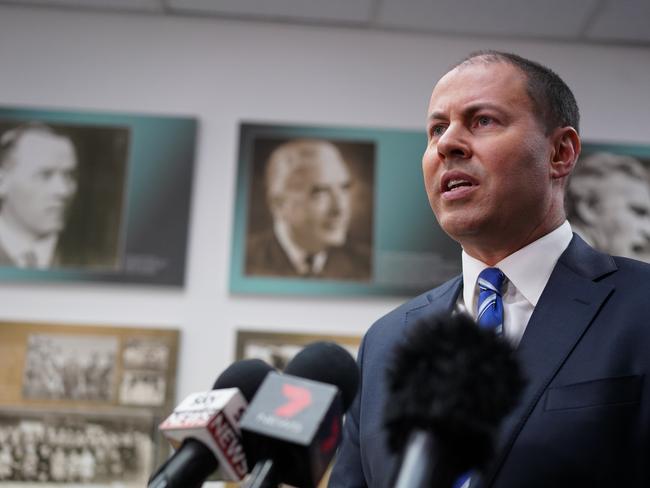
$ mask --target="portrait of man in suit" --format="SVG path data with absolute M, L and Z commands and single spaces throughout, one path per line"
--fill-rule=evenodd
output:
M 609 254 L 628 257 L 650 262 L 650 180 L 647 169 L 640 160 L 632 156 L 605 152 L 598 152 L 582 157 L 572 176 L 567 193 L 567 216 L 575 232 L 596 248 Z
M 35 120 L 24 122 L 0 120 L 0 266 L 45 270 L 56 268 L 80 268 L 117 269 L 120 263 L 120 250 L 129 141 L 129 131 L 126 127 L 100 126 L 80 126 Z
M 0 141 L 0 264 L 22 267 L 49 268 L 54 261 L 59 234 L 63 230 L 69 205 L 77 190 L 77 157 L 75 148 L 70 138 L 43 124 L 28 124 L 3 133 Z
M 276 145 L 264 163 L 263 182 L 263 199 L 258 198 L 260 193 L 253 190 L 253 207 L 264 204 L 268 218 L 267 228 L 256 232 L 250 232 L 247 240 L 246 271 L 248 275 L 369 281 L 371 274 L 370 232 L 361 233 L 365 239 L 355 239 L 351 237 L 355 214 L 355 205 L 361 202 L 354 190 L 363 182 L 358 181 L 337 145 L 325 139 L 293 139 Z M 367 208 L 356 208 L 357 222 L 362 214 L 366 219 L 362 226 L 367 227 L 373 213 Z
M 391 487 L 401 459 L 389 449 L 384 419 L 384 406 L 391 401 L 387 375 L 396 348 L 420 320 L 466 311 L 478 324 L 511 344 L 526 382 L 517 406 L 507 414 L 495 436 L 495 450 L 489 462 L 469 472 L 454 474 L 455 487 L 514 488 L 650 486 L 648 455 L 650 443 L 650 341 L 648 288 L 650 265 L 630 258 L 612 256 L 592 247 L 571 230 L 564 204 L 567 188 L 581 151 L 578 104 L 570 88 L 554 71 L 536 62 L 511 53 L 485 50 L 468 56 L 443 75 L 433 87 L 427 114 L 427 144 L 422 160 L 424 185 L 433 214 L 444 231 L 462 246 L 462 274 L 414 298 L 378 319 L 367 331 L 359 348 L 360 389 L 346 416 L 343 438 L 329 484 L 330 488 Z M 437 402 L 463 403 L 465 392 L 462 387 Z M 610 185 L 609 192 L 637 192 L 637 188 Z M 606 165 L 599 169 L 615 179 L 616 170 Z M 460 446 L 468 439 L 456 438 L 450 440 Z M 458 358 L 469 352 L 458 346 Z M 413 429 L 426 429 L 428 425 L 415 425 Z

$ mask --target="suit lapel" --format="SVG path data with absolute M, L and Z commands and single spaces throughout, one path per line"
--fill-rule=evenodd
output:
M 458 276 L 428 293 L 415 298 L 410 309 L 405 313 L 403 325 L 406 328 L 411 327 L 421 318 L 440 313 L 448 313 L 453 309 L 462 286 L 462 276 Z M 383 452 L 381 454 L 382 463 L 381 470 L 383 482 L 379 482 L 375 485 L 388 487 L 397 468 L 398 457 L 389 455 L 386 450 L 386 446 L 382 445 Z M 398 335 L 402 338 L 405 330 L 401 329 Z M 373 482 L 371 486 L 375 486 Z
M 458 276 L 445 284 L 433 290 L 428 294 L 422 296 L 406 314 L 404 326 L 411 327 L 420 318 L 441 313 L 448 313 L 453 310 L 462 286 L 462 276 Z
M 593 281 L 597 278 L 617 270 L 611 258 L 588 247 L 579 237 L 575 236 L 570 245 L 558 262 L 528 324 L 517 353 L 528 382 L 518 406 L 503 422 L 499 440 L 499 453 L 485 479 L 486 485 L 490 485 L 504 461 L 516 439 L 544 392 L 598 313 L 605 300 L 613 291 L 613 286 Z

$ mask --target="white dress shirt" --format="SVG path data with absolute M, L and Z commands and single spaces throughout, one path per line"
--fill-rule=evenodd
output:
M 560 256 L 567 248 L 573 236 L 569 222 L 565 221 L 561 226 L 502 260 L 493 266 L 500 269 L 506 277 L 502 294 L 504 313 L 504 335 L 516 346 L 520 341 L 530 318 Z M 482 270 L 491 267 L 462 251 L 463 287 L 463 295 L 459 298 L 467 311 L 471 311 L 471 315 L 476 319 L 477 313 L 479 290 L 477 284 L 478 276 Z

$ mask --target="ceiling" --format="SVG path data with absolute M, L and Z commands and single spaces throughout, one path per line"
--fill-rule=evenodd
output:
M 171 16 L 205 16 L 282 22 L 348 26 L 360 28 L 452 35 L 493 36 L 504 38 L 529 38 L 562 41 L 650 46 L 650 0 L 333 0 L 0 0 L 0 4 L 88 10 L 150 13 Z

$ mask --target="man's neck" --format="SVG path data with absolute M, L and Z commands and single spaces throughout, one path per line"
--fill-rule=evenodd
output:
M 4 212 L 0 212 L 0 234 L 7 237 L 13 243 L 22 247 L 27 247 L 31 246 L 39 240 L 39 237 L 18 223 L 12 218 Z
M 466 239 L 460 242 L 464 252 L 476 259 L 490 266 L 492 266 L 514 253 L 552 232 L 562 225 L 567 218 L 563 215 L 556 219 L 549 225 L 541 225 L 533 229 L 529 232 L 518 237 L 511 237 L 504 241 L 503 235 L 497 236 L 491 239 Z M 507 235 L 505 232 L 502 234 Z
M 35 257 L 37 267 L 44 267 L 49 266 L 52 260 L 58 237 L 58 233 L 53 233 L 43 236 L 38 236 L 29 231 L 9 217 L 4 212 L 0 212 L 0 241 L 5 251 L 14 262 L 21 266 L 25 266 L 25 252 L 31 252 Z
M 306 274 L 313 271 L 320 271 L 325 263 L 326 257 L 326 252 L 322 250 L 317 252 L 311 253 L 305 250 L 293 240 L 288 226 L 282 221 L 276 220 L 274 223 L 274 232 L 280 245 L 296 270 L 300 274 Z M 307 269 L 306 264 L 306 257 L 311 254 L 313 262 L 311 270 Z

